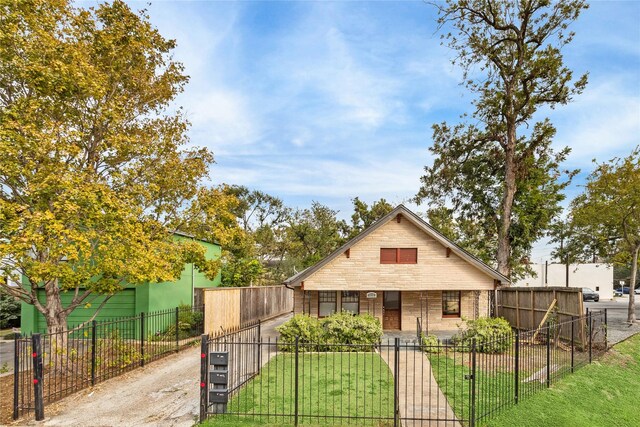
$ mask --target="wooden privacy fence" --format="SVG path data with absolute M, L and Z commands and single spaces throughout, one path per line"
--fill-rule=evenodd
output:
M 569 322 L 575 317 L 582 317 L 584 312 L 582 292 L 580 288 L 554 287 L 513 287 L 498 289 L 497 294 L 497 315 L 506 319 L 512 326 L 519 330 L 536 330 L 543 321 L 551 321 L 559 323 Z M 580 342 L 584 342 L 585 324 L 583 320 L 577 337 Z M 556 301 L 551 311 L 547 314 L 554 300 Z M 561 338 L 569 339 L 568 335 Z
M 218 333 L 238 328 L 242 325 L 259 320 L 263 320 L 293 311 L 293 291 L 281 285 L 274 286 L 245 287 L 237 288 L 204 288 L 203 295 L 205 310 L 205 334 Z

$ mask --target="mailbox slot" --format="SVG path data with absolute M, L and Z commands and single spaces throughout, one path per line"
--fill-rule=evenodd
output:
M 210 383 L 215 384 L 227 385 L 228 383 L 228 370 L 224 369 L 226 370 L 214 370 L 210 372 Z
M 209 361 L 210 359 L 210 365 L 228 365 L 228 352 L 212 352 L 211 351 Z
M 227 403 L 228 401 L 228 393 L 227 389 L 222 389 L 218 390 L 213 390 L 209 391 L 209 403 Z

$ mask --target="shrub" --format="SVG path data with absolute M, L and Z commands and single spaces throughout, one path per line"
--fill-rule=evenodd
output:
M 383 332 L 379 320 L 368 314 L 356 315 L 346 312 L 334 314 L 322 320 L 323 334 L 323 341 L 330 345 L 328 351 L 371 351 L 374 345 L 378 343 L 382 337 Z M 351 347 L 343 344 L 356 345 Z
M 280 333 L 280 341 L 285 344 L 294 344 L 297 336 L 300 344 L 320 343 L 323 335 L 323 331 L 319 320 L 303 314 L 299 314 L 294 316 L 289 320 L 275 329 Z M 289 345 L 281 346 L 282 351 L 290 351 L 294 348 Z
M 280 347 L 282 351 L 293 351 L 296 337 L 301 345 L 298 351 L 371 351 L 374 345 L 378 343 L 382 336 L 382 329 L 379 320 L 370 315 L 366 314 L 356 316 L 346 312 L 334 314 L 321 320 L 305 315 L 297 315 L 276 329 L 281 333 L 280 341 L 284 344 Z M 356 346 L 350 347 L 343 344 L 351 344 Z
M 498 318 L 482 317 L 475 320 L 464 320 L 466 327 L 461 327 L 458 333 L 454 338 L 454 342 L 462 346 L 464 350 L 470 351 L 474 338 L 476 345 L 476 351 L 483 353 L 502 353 L 511 347 L 512 341 L 512 332 L 510 324 L 503 318 Z
M 203 313 L 199 311 L 194 311 L 190 305 L 184 304 L 180 304 L 178 312 L 178 338 L 180 340 L 196 336 L 200 334 L 202 330 L 201 326 L 203 321 Z M 151 341 L 158 341 L 175 340 L 176 332 L 176 327 L 173 315 L 171 318 L 171 323 L 166 330 L 149 334 L 148 339 Z
M 2 329 L 13 326 L 18 326 L 19 324 L 21 305 L 19 301 L 15 298 L 9 295 L 0 292 L 0 329 Z
M 423 351 L 430 353 L 435 353 L 439 352 L 440 342 L 436 335 L 431 334 L 427 335 L 422 335 L 421 343 L 423 347 Z

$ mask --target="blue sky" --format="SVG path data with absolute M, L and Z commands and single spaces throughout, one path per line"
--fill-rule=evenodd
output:
M 176 59 L 184 63 L 191 82 L 177 100 L 192 123 L 190 134 L 192 144 L 210 147 L 217 160 L 211 172 L 211 182 L 242 184 L 281 197 L 289 206 L 306 207 L 315 199 L 341 212 L 342 218 L 350 215 L 351 198 L 358 196 L 368 202 L 384 197 L 393 204 L 405 202 L 417 192 L 424 165 L 430 164 L 431 125 L 444 120 L 457 122 L 459 114 L 470 111 L 471 94 L 459 84 L 462 72 L 449 63 L 454 53 L 440 44 L 434 7 L 420 2 L 176 2 L 132 3 L 137 8 L 147 7 L 152 21 L 166 37 L 177 39 Z M 589 86 L 572 104 L 544 112 L 559 129 L 554 144 L 573 148 L 566 166 L 583 170 L 568 192 L 569 199 L 580 191 L 579 187 L 593 167 L 591 162 L 629 153 L 640 141 L 640 2 L 599 2 L 594 2 L 572 27 L 576 34 L 575 41 L 564 50 L 565 62 L 577 75 L 589 71 Z M 544 241 L 537 244 L 532 257 L 535 262 L 545 258 L 551 248 Z

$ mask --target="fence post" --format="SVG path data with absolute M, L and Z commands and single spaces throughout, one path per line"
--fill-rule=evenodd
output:
M 140 362 L 141 366 L 144 366 L 145 352 L 144 343 L 145 345 L 144 335 L 145 337 L 145 316 L 144 312 L 141 312 L 140 317 L 141 322 L 140 323 L 141 346 L 141 360 Z
M 261 322 L 259 318 L 258 322 L 257 331 L 257 344 L 258 342 L 257 349 L 257 367 L 256 371 L 258 374 L 261 370 L 261 355 L 262 351 L 261 330 Z
M 471 353 L 472 361 L 471 359 L 472 364 L 471 381 L 471 403 L 470 426 L 475 427 L 476 415 L 476 341 L 474 337 L 472 340 L 472 349 L 471 347 L 472 355 Z
M 592 350 L 593 330 L 593 321 L 592 312 L 591 314 L 590 312 L 588 322 L 589 320 L 589 363 L 592 363 Z
M 515 404 L 518 404 L 519 398 L 519 348 L 520 346 L 519 331 L 516 331 L 515 340 L 515 373 L 514 378 L 515 382 L 514 386 L 515 396 Z
M 175 329 L 176 351 L 180 350 L 179 349 L 179 307 L 176 307 L 175 310 Z
M 546 374 L 546 383 L 548 389 L 550 386 L 550 373 L 551 369 L 550 362 L 550 326 L 548 321 L 546 324 L 546 367 L 547 365 Z
M 13 408 L 13 419 L 17 421 L 19 414 L 19 407 L 18 403 L 19 397 L 19 365 L 20 367 L 19 360 L 20 355 L 19 342 L 20 334 L 15 332 L 14 339 L 14 378 L 13 391 L 14 395 Z
M 399 423 L 399 354 L 400 338 L 396 337 L 394 340 L 394 427 L 398 427 Z
M 607 312 L 607 308 L 605 308 L 604 311 L 604 315 L 605 333 L 605 352 L 608 348 L 608 327 Z
M 298 425 L 299 405 L 299 337 L 296 336 L 295 343 L 295 361 L 294 384 L 294 400 L 295 398 L 294 405 L 294 425 L 296 426 Z
M 200 415 L 199 417 L 202 424 L 206 419 L 207 412 L 208 384 L 208 335 L 202 333 L 201 338 L 201 362 L 200 385 Z
M 43 369 L 42 352 L 41 335 L 37 333 L 32 335 L 33 376 L 34 392 L 35 416 L 36 421 L 40 421 L 44 419 L 43 387 L 42 381 L 43 377 Z M 15 379 L 15 372 L 14 377 Z
M 96 349 L 97 345 L 96 334 L 96 320 L 94 319 L 91 326 L 92 330 L 91 347 L 91 383 L 93 387 L 95 385 L 96 369 Z
M 572 321 L 571 322 L 571 371 L 573 374 L 574 370 L 574 362 L 575 342 L 575 316 L 571 316 Z

